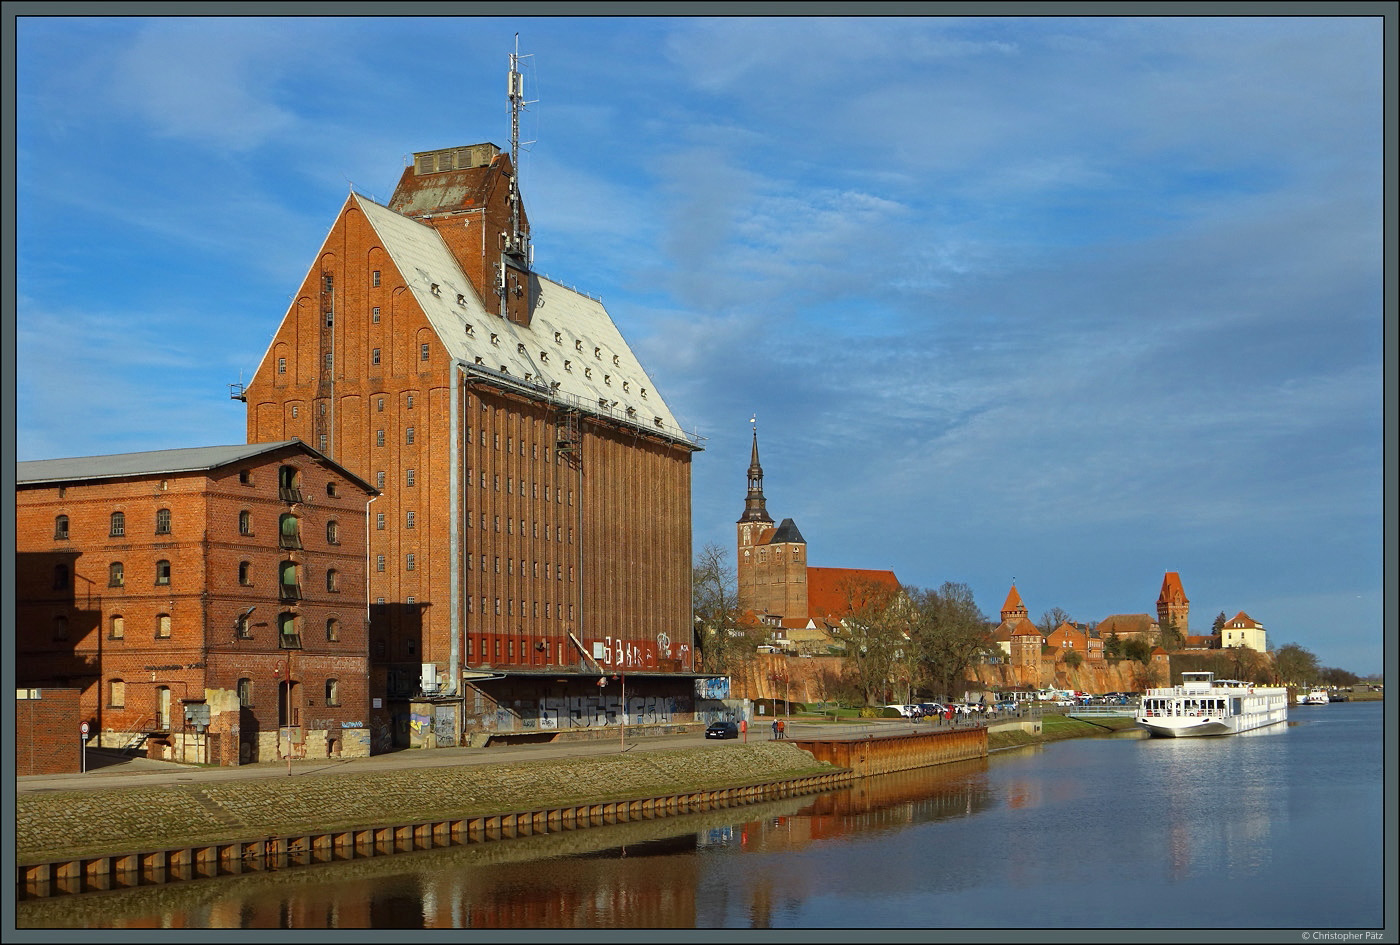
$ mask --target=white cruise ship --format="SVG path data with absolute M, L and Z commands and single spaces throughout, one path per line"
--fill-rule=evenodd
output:
M 1151 689 L 1144 694 L 1136 721 L 1139 727 L 1158 737 L 1183 737 L 1235 734 L 1287 721 L 1288 691 L 1284 687 L 1262 686 L 1236 680 L 1215 680 L 1213 672 L 1183 672 L 1181 686 Z

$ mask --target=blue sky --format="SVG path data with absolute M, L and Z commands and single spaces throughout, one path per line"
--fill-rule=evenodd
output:
M 1380 17 L 1238 18 L 21 18 L 17 24 L 16 457 L 20 460 L 244 441 L 244 413 L 227 386 L 250 377 L 350 188 L 386 203 L 411 152 L 488 141 L 510 146 L 505 74 L 518 32 L 530 105 L 523 122 L 522 182 L 539 271 L 602 299 L 683 426 L 707 438 L 694 463 L 694 541 L 733 549 L 756 413 L 770 514 L 797 521 L 815 566 L 892 569 L 908 585 L 967 582 L 984 612 L 994 617 L 1014 579 L 1033 618 L 1057 606 L 1079 621 L 1153 610 L 1165 570 L 1180 571 L 1197 632 L 1242 610 L 1268 627 L 1271 644 L 1301 643 L 1328 666 L 1379 673 L 1383 649 L 1383 326 L 1383 37 Z

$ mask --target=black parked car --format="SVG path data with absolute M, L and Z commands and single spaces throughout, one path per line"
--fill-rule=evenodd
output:
M 706 738 L 726 739 L 739 737 L 739 728 L 736 722 L 730 721 L 722 721 L 713 723 L 706 729 L 705 734 Z

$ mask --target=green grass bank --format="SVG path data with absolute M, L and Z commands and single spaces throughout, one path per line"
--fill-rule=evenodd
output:
M 395 823 L 446 819 L 748 785 L 833 771 L 793 745 L 782 742 L 757 742 L 741 745 L 500 764 L 481 764 L 366 773 L 339 773 L 297 778 L 270 777 L 247 780 L 95 790 L 70 790 L 18 794 L 16 801 L 16 861 L 25 863 Z

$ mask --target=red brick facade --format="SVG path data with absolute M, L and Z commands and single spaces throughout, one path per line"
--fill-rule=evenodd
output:
M 20 689 L 16 703 L 14 754 L 17 776 L 76 773 L 82 770 L 82 749 L 80 689 Z
M 72 460 L 19 464 L 17 496 L 17 684 L 29 687 L 70 686 L 81 689 L 80 718 L 91 725 L 93 744 L 111 747 L 145 746 L 150 756 L 220 763 L 266 760 L 288 750 L 311 757 L 369 752 L 364 534 L 368 487 L 298 442 L 264 447 L 220 447 L 109 458 L 146 460 L 147 471 L 118 476 L 94 473 L 55 478 L 43 470 Z M 215 457 L 215 466 L 169 464 L 192 454 Z M 200 732 L 197 706 L 208 707 L 208 729 Z
M 424 743 L 421 718 L 446 705 L 453 715 L 435 736 L 440 744 L 455 743 L 470 729 L 527 726 L 546 717 L 536 700 L 503 699 L 501 685 L 479 699 L 461 675 L 588 674 L 578 685 L 595 685 L 599 656 L 606 667 L 661 674 L 693 670 L 690 606 L 690 458 L 695 446 L 664 424 L 658 396 L 597 302 L 529 274 L 526 254 L 504 244 L 513 174 L 508 159 L 488 144 L 438 154 L 445 161 L 485 162 L 437 173 L 428 153 L 416 157 L 386 210 L 353 194 L 342 208 L 247 389 L 249 443 L 301 437 L 383 491 L 368 515 L 371 691 L 387 700 L 376 720 L 399 745 Z M 614 397 L 564 395 L 586 376 L 588 388 Z M 570 320 L 576 309 L 591 319 L 588 329 Z

